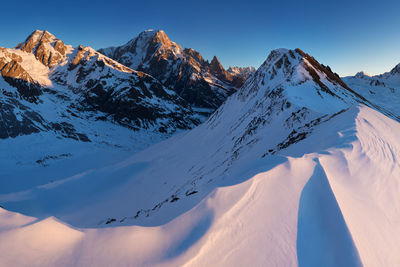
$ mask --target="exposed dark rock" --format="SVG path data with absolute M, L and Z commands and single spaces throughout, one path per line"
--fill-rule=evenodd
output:
M 20 65 L 19 59 L 15 59 L 8 61 L 4 58 L 0 58 L 0 74 L 9 85 L 16 88 L 20 95 L 24 98 L 32 102 L 36 101 L 38 96 L 42 93 L 41 88 L 39 84 L 35 82 L 25 69 Z M 7 56 L 12 55 L 11 53 Z
M 71 86 L 72 91 L 83 96 L 78 104 L 80 110 L 100 111 L 111 116 L 99 116 L 98 119 L 105 120 L 111 119 L 112 121 L 135 130 L 153 128 L 162 133 L 171 133 L 178 129 L 188 129 L 200 123 L 195 117 L 187 102 L 163 86 L 159 81 L 148 75 L 142 72 L 135 71 L 116 62 L 104 56 L 90 48 L 80 46 L 77 50 L 76 56 L 72 58 L 67 68 L 57 70 L 52 74 L 52 79 L 58 83 L 65 85 L 65 81 L 73 81 L 74 87 Z M 70 76 L 71 69 L 76 71 L 76 76 Z
M 21 104 L 18 100 L 12 98 L 8 98 L 0 102 L 0 139 L 10 138 L 14 138 L 20 135 L 28 135 L 33 133 L 37 133 L 41 131 L 46 129 L 46 123 L 40 114 Z M 14 111 L 16 110 L 20 111 L 17 113 Z
M 188 191 L 184 194 L 187 196 L 188 196 L 198 193 L 198 191 L 194 190 L 192 191 Z
M 42 31 L 36 30 L 22 43 L 16 46 L 16 48 L 26 52 L 33 53 L 38 60 L 43 64 L 49 67 L 52 67 L 57 64 L 64 60 L 67 49 L 66 45 L 60 40 L 56 38 L 50 33 L 46 31 Z
M 114 218 L 109 218 L 106 222 L 105 224 L 109 224 L 116 221 L 116 219 Z
M 214 110 L 222 104 L 225 99 L 239 88 L 243 84 L 245 80 L 244 76 L 227 72 L 222 66 L 216 57 L 209 63 L 203 59 L 199 52 L 192 49 L 183 49 L 177 44 L 171 41 L 163 31 L 146 31 L 141 33 L 138 37 L 132 40 L 123 46 L 103 49 L 98 50 L 102 53 L 133 69 L 145 72 L 156 78 L 160 81 L 167 87 L 172 89 L 192 106 Z M 134 58 L 130 55 L 136 55 Z

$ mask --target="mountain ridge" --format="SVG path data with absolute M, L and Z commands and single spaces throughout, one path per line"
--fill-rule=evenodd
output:
M 150 74 L 159 80 L 166 86 L 172 89 L 189 103 L 191 104 L 194 109 L 208 109 L 205 115 L 212 113 L 225 99 L 242 85 L 247 76 L 239 75 L 227 72 L 215 56 L 210 63 L 202 58 L 199 52 L 189 48 L 182 49 L 180 45 L 175 43 L 168 38 L 164 31 L 158 30 L 149 30 L 141 33 L 135 38 L 129 41 L 124 45 L 118 47 L 99 49 L 99 51 L 125 65 Z
M 81 170 L 84 166 L 78 164 L 71 166 L 69 162 L 79 161 L 83 155 L 105 153 L 118 154 L 118 158 L 129 151 L 137 151 L 177 133 L 192 128 L 201 122 L 185 101 L 150 75 L 129 68 L 101 54 L 89 47 L 80 46 L 76 48 L 66 45 L 65 53 L 59 54 L 54 47 L 63 42 L 47 31 L 34 31 L 17 49 L 0 48 L 0 146 L 3 151 L 10 150 L 9 146 L 23 147 L 12 151 L 13 157 L 4 156 L 2 166 L 5 177 L 15 175 L 19 177 L 29 169 L 34 173 L 43 171 L 43 179 L 50 179 L 52 166 L 67 164 L 72 172 Z M 114 160 L 105 156 L 97 156 L 106 162 Z M 16 165 L 24 166 L 17 169 L 5 167 Z M 46 167 L 48 171 L 40 169 Z

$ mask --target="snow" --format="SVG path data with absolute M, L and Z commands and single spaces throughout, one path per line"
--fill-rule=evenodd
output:
M 290 150 L 264 160 L 242 161 L 230 174 L 229 181 L 218 182 L 220 186 L 210 185 L 207 194 L 199 197 L 187 207 L 186 199 L 168 204 L 181 211 L 167 220 L 153 219 L 153 226 L 131 226 L 104 228 L 75 228 L 51 217 L 37 220 L 3 210 L 1 217 L 19 217 L 16 221 L 0 219 L 0 241 L 1 264 L 41 266 L 46 265 L 69 266 L 149 265 L 170 266 L 245 266 L 250 264 L 258 266 L 273 265 L 298 266 L 354 266 L 362 264 L 366 266 L 397 266 L 400 261 L 396 247 L 400 237 L 400 227 L 395 222 L 400 219 L 398 211 L 399 195 L 397 178 L 400 174 L 399 164 L 391 158 L 391 154 L 399 156 L 400 144 L 394 133 L 400 131 L 400 124 L 367 107 L 359 107 L 342 115 L 313 135 L 304 145 L 313 144 L 330 131 L 338 133 L 332 146 L 294 157 Z M 176 168 L 169 168 L 163 163 L 163 171 L 176 173 Z M 137 194 L 143 187 L 137 182 L 138 189 L 128 187 Z M 149 156 L 153 150 L 141 153 L 140 157 Z M 102 202 L 103 211 L 109 206 Z M 388 141 L 391 146 L 379 144 Z M 114 169 L 109 167 L 98 173 Z M 247 175 L 243 170 L 252 170 Z M 133 161 L 123 163 L 132 165 Z M 263 247 L 263 254 L 258 250 Z
M 158 30 L 154 30 L 150 29 L 143 32 L 139 34 L 139 36 L 131 40 L 125 44 L 119 47 L 110 47 L 99 50 L 107 56 L 112 57 L 115 52 L 122 53 L 121 57 L 121 61 L 127 66 L 135 70 L 137 70 L 140 66 L 145 69 L 149 63 L 145 60 L 150 60 L 154 55 L 148 55 L 149 47 L 152 43 L 152 39 L 159 35 L 162 40 L 160 41 L 158 49 L 153 53 L 162 53 L 170 49 L 174 56 L 178 58 L 182 58 L 182 48 L 177 44 L 169 40 L 164 31 Z
M 236 67 L 230 67 L 226 70 L 230 73 L 236 75 L 248 76 L 255 72 L 256 70 L 255 68 L 251 66 L 247 67 L 240 67 L 234 66 Z
M 33 54 L 22 51 L 18 49 L 0 48 L 5 51 L 0 51 L 0 57 L 7 61 L 11 61 L 11 55 L 17 56 L 21 57 L 21 61 L 19 63 L 22 67 L 24 69 L 29 73 L 33 80 L 37 82 L 43 86 L 47 86 L 49 87 L 53 84 L 49 78 L 49 69 L 38 61 Z
M 383 74 L 374 76 L 362 75 L 359 73 L 354 76 L 344 77 L 343 80 L 349 86 L 358 93 L 367 99 L 371 102 L 384 109 L 395 116 L 400 116 L 400 74 L 396 73 L 392 75 L 391 71 Z
M 235 85 L 228 81 L 223 81 L 210 73 L 209 63 L 204 60 L 198 52 L 192 49 L 182 50 L 182 47 L 169 39 L 165 32 L 158 30 L 149 30 L 141 33 L 135 38 L 131 40 L 122 46 L 99 49 L 99 52 L 117 60 L 130 68 L 154 74 L 157 79 L 165 85 L 172 88 L 182 96 L 195 108 L 213 107 L 213 112 L 223 100 L 234 91 L 236 91 Z M 198 96 L 197 90 L 203 91 L 204 99 L 194 104 L 194 98 L 188 96 Z M 250 68 L 242 68 L 243 73 L 241 78 L 245 79 L 254 70 Z M 196 117 L 204 121 L 204 114 L 196 114 Z M 206 86 L 201 81 L 208 83 L 212 90 L 211 93 Z M 160 73 L 153 70 L 161 68 L 164 72 Z M 168 64 L 165 66 L 159 62 Z
M 97 120 L 96 117 L 109 115 L 99 112 L 74 110 L 71 106 L 80 102 L 80 95 L 73 92 L 72 88 L 80 86 L 76 81 L 76 69 L 72 71 L 67 71 L 68 63 L 74 59 L 78 49 L 69 51 L 65 61 L 55 66 L 51 70 L 36 60 L 34 55 L 17 49 L 6 49 L 6 53 L 14 53 L 22 57 L 21 65 L 25 67 L 30 75 L 44 86 L 51 88 L 51 93 L 43 92 L 37 104 L 22 100 L 19 101 L 27 110 L 22 110 L 15 105 L 13 113 L 20 122 L 26 117 L 26 113 L 37 112 L 46 122 L 65 122 L 71 124 L 77 132 L 86 134 L 92 142 L 83 142 L 66 138 L 62 138 L 53 131 L 43 129 L 43 125 L 36 126 L 43 131 L 27 136 L 19 136 L 15 138 L 0 139 L 0 168 L 0 177 L 6 177 L 6 179 L 0 179 L 0 193 L 7 193 L 18 191 L 24 191 L 17 196 L 29 196 L 29 188 L 46 188 L 48 184 L 57 184 L 56 180 L 62 180 L 76 176 L 98 166 L 111 164 L 123 159 L 134 153 L 163 140 L 170 136 L 156 131 L 160 124 L 168 125 L 172 121 L 167 118 L 160 118 L 147 128 L 134 131 L 110 121 Z M 106 61 L 104 71 L 114 76 L 107 80 L 110 85 L 117 84 L 113 89 L 116 94 L 123 94 L 123 86 L 133 87 L 128 82 L 138 80 L 137 72 L 107 58 L 90 48 L 83 48 L 87 61 L 86 67 L 94 66 L 97 60 Z M 179 107 L 171 101 L 152 96 L 141 99 L 145 105 L 164 110 L 168 113 L 176 111 Z M 85 82 L 89 79 L 97 80 L 103 73 L 98 68 L 87 75 Z M 12 87 L 0 77 L 0 85 L 3 90 L 16 93 L 16 88 Z M 52 81 L 55 75 L 60 75 L 67 85 L 60 85 Z M 172 96 L 176 95 L 170 90 L 166 89 L 166 93 Z M 7 101 L 7 96 L 1 96 L 1 100 Z M 61 177 L 59 171 L 60 169 L 64 170 Z M 130 126 L 130 120 L 125 125 Z
M 231 96 L 205 123 L 190 131 L 181 133 L 141 151 L 116 149 L 112 145 L 135 143 L 148 134 L 130 136 L 127 129 L 100 122 L 91 122 L 89 134 L 96 142 L 83 144 L 70 140 L 50 138 L 43 133 L 20 137 L 18 148 L 9 140 L 0 140 L 0 151 L 13 151 L 0 154 L 0 175 L 8 179 L 0 179 L 0 228 L 0 265 L 11 266 L 295 266 L 398 266 L 400 262 L 397 245 L 400 241 L 400 185 L 400 157 L 399 122 L 364 104 L 346 89 L 330 81 L 324 73 L 317 72 L 322 83 L 333 93 L 328 95 L 313 81 L 306 67 L 313 68 L 303 57 L 288 55 L 289 49 L 275 50 L 237 93 Z M 43 151 L 55 156 L 70 150 L 72 158 L 52 159 L 56 162 L 40 169 L 34 162 Z M 45 101 L 45 114 L 58 111 L 56 102 Z M 278 68 L 276 64 L 284 56 L 291 62 Z M 76 129 L 82 129 L 85 119 L 75 121 Z M 108 134 L 97 138 L 93 132 Z M 101 140 L 115 143 L 102 146 Z M 13 153 L 26 153 L 25 159 Z
M 354 244 L 353 240 L 331 188 L 326 174 L 318 159 L 316 159 L 316 165 L 313 173 L 303 190 L 299 202 L 297 234 L 297 254 L 299 266 L 361 266 L 359 256 Z

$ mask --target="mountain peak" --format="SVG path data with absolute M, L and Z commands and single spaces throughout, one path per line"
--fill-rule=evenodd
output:
M 281 69 L 283 64 L 283 70 L 284 72 L 291 68 L 296 66 L 300 66 L 309 75 L 305 75 L 311 77 L 313 81 L 319 85 L 323 90 L 327 90 L 325 83 L 328 82 L 335 85 L 339 85 L 349 90 L 351 90 L 340 78 L 338 74 L 333 72 L 330 67 L 319 63 L 315 58 L 298 48 L 292 50 L 281 48 L 272 51 L 264 64 L 274 62 L 276 69 Z M 290 74 L 294 74 L 291 71 Z
M 127 43 L 131 46 L 137 44 L 138 42 L 149 45 L 150 43 L 159 44 L 164 47 L 168 49 L 172 49 L 175 47 L 179 47 L 180 49 L 180 46 L 170 40 L 166 33 L 162 30 L 156 30 L 150 29 L 142 32 L 135 38 Z
M 211 73 L 220 79 L 231 81 L 232 81 L 232 75 L 224 69 L 224 68 L 216 56 L 214 56 L 209 66 L 210 70 Z
M 55 36 L 46 30 L 41 30 L 37 29 L 33 31 L 30 36 L 37 35 L 44 36 L 42 35 L 50 36 L 54 37 Z
M 134 40 L 138 38 L 143 38 L 150 39 L 155 37 L 159 30 L 149 29 L 144 31 L 143 31 L 139 33 L 137 37 L 136 37 L 131 40 Z
M 27 50 L 31 50 L 26 52 L 32 52 L 33 48 L 35 48 L 31 46 L 40 42 L 50 42 L 56 40 L 58 40 L 55 36 L 46 30 L 39 30 L 37 29 L 31 33 L 26 39 L 23 43 L 18 44 L 15 49 Z
M 140 33 L 138 36 L 122 46 L 99 49 L 99 52 L 135 70 L 142 71 L 151 75 L 176 92 L 191 105 L 197 108 L 202 108 L 201 116 L 208 115 L 218 107 L 226 98 L 240 87 L 248 76 L 246 76 L 232 74 L 226 71 L 215 56 L 211 62 L 204 60 L 200 53 L 194 49 L 188 48 L 182 49 L 180 45 L 171 41 L 165 32 L 161 30 L 148 30 Z
M 359 71 L 361 72 L 356 73 L 355 77 L 357 78 L 361 78 L 370 77 L 370 75 L 369 75 L 365 72 L 363 71 Z
M 275 94 L 273 93 L 285 94 L 292 104 L 297 103 L 298 106 L 307 107 L 316 111 L 326 113 L 326 112 L 337 111 L 337 107 L 343 108 L 348 103 L 360 100 L 360 97 L 345 84 L 336 73 L 332 72 L 329 66 L 325 66 L 308 54 L 299 49 L 292 50 L 286 49 L 276 49 L 271 52 L 265 61 L 251 78 L 246 81 L 239 93 L 243 101 L 256 94 Z
M 150 29 L 142 32 L 136 37 L 132 39 L 122 46 L 99 49 L 99 52 L 111 58 L 116 59 L 125 65 L 135 70 L 139 70 L 141 66 L 155 55 L 159 55 L 164 58 L 172 57 L 173 58 L 179 58 L 182 52 L 182 48 L 177 44 L 171 41 L 164 31 Z
M 400 64 L 399 64 L 395 66 L 390 72 L 392 74 L 400 74 Z
M 38 60 L 46 66 L 51 67 L 59 63 L 64 60 L 68 47 L 59 39 L 49 32 L 45 30 L 43 31 L 39 30 L 35 30 L 32 34 L 30 34 L 24 42 L 17 45 L 16 48 L 29 53 L 33 53 Z
M 218 60 L 216 56 L 214 56 L 211 61 L 210 66 L 212 69 L 216 69 L 220 70 L 224 69 L 222 65 L 219 60 Z

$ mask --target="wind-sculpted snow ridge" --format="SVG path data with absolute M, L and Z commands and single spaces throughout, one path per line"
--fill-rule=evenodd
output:
M 18 266 L 72 266 L 250 266 L 398 266 L 400 262 L 397 245 L 400 241 L 400 195 L 398 181 L 399 174 L 400 142 L 397 135 L 400 131 L 400 124 L 377 110 L 363 104 L 366 100 L 353 91 L 331 70 L 300 50 L 279 49 L 273 51 L 256 73 L 203 124 L 188 132 L 177 135 L 117 163 L 72 174 L 55 174 L 52 181 L 31 181 L 23 185 L 10 183 L 5 187 L 1 185 L 0 202 L 5 209 L 0 214 L 0 264 Z

